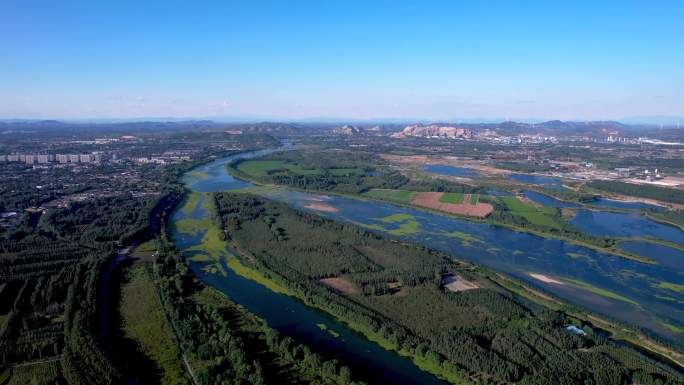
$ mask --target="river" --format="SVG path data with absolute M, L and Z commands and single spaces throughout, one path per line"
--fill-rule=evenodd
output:
M 377 232 L 417 242 L 474 263 L 488 266 L 542 288 L 570 302 L 598 313 L 640 326 L 676 343 L 683 344 L 684 314 L 684 294 L 677 285 L 684 285 L 684 263 L 673 263 L 671 254 L 660 258 L 658 253 L 646 255 L 660 263 L 653 266 L 605 254 L 557 240 L 538 237 L 504 228 L 380 202 L 335 196 L 324 196 L 278 188 L 253 188 L 254 192 L 289 203 L 293 207 L 306 210 L 305 206 L 323 200 L 339 211 L 317 213 L 334 219 L 359 224 Z M 415 367 L 410 361 L 384 350 L 322 313 L 307 307 L 297 300 L 271 291 L 228 270 L 227 277 L 202 271 L 203 264 L 192 262 L 191 267 L 204 282 L 220 290 L 283 333 L 338 357 L 357 366 L 362 363 L 378 373 L 371 383 L 396 383 L 396 379 L 414 378 L 414 382 L 430 384 L 442 382 Z M 268 153 L 263 151 L 223 158 L 197 168 L 185 176 L 185 183 L 194 192 L 230 191 L 254 186 L 246 182 L 236 180 L 227 173 L 225 165 L 237 157 L 253 157 Z M 186 237 L 177 233 L 174 238 L 180 250 L 190 248 L 198 242 L 197 237 Z M 563 284 L 541 282 L 532 277 L 533 273 L 550 276 Z M 183 213 L 179 209 L 174 216 L 174 222 L 188 216 L 209 215 L 202 212 Z M 402 221 L 389 222 L 383 218 L 400 213 L 404 214 Z M 329 332 L 321 329 L 317 324 L 325 324 L 341 336 L 335 337 Z M 648 231 L 650 235 L 658 236 L 657 232 Z M 668 239 L 672 229 L 667 228 Z
M 210 273 L 204 270 L 206 263 L 190 261 L 190 266 L 199 279 L 208 285 L 223 292 L 233 301 L 245 307 L 248 311 L 267 321 L 268 325 L 284 335 L 292 337 L 308 346 L 328 359 L 338 358 L 343 364 L 351 367 L 356 376 L 361 375 L 361 379 L 370 384 L 407 384 L 445 385 L 445 382 L 418 368 L 407 358 L 382 348 L 339 322 L 324 312 L 309 307 L 293 297 L 276 293 L 257 283 L 236 274 L 222 261 L 225 274 Z M 260 152 L 256 154 L 243 154 L 218 160 L 195 169 L 184 178 L 189 187 L 196 192 L 210 192 L 234 190 L 251 186 L 247 183 L 233 179 L 225 172 L 225 164 L 232 159 L 258 156 L 267 152 Z M 187 257 L 198 252 L 192 248 L 200 243 L 202 234 L 190 234 L 174 230 L 174 243 L 179 250 L 186 252 Z M 190 211 L 177 210 L 172 218 L 174 222 L 189 218 L 197 219 L 210 217 L 210 213 L 203 207 L 202 202 L 206 197 L 200 197 L 200 202 Z

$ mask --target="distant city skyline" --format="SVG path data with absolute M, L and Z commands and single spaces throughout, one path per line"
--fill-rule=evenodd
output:
M 149 117 L 266 120 L 344 119 L 355 120 L 489 120 L 507 118 L 514 120 L 627 120 L 675 124 L 684 113 L 684 54 L 681 25 L 684 14 L 683 1 L 578 1 L 560 5 L 545 1 L 443 1 L 420 2 L 360 1 L 333 2 L 301 1 L 220 2 L 197 4 L 118 2 L 114 3 L 32 2 L 9 1 L 0 6 L 0 119 L 132 119 Z

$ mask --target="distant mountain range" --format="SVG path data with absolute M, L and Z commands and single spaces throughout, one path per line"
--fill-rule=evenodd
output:
M 64 130 L 68 131 L 123 132 L 137 130 L 181 130 L 204 129 L 231 129 L 246 132 L 276 134 L 318 133 L 327 131 L 335 134 L 356 135 L 387 132 L 397 134 L 394 136 L 441 136 L 452 137 L 467 136 L 469 132 L 490 130 L 502 135 L 538 134 L 542 135 L 604 137 L 609 135 L 618 136 L 647 136 L 655 138 L 680 141 L 684 139 L 684 129 L 673 126 L 661 128 L 660 125 L 631 124 L 615 121 L 566 121 L 554 120 L 536 123 L 527 123 L 512 121 L 481 123 L 434 122 L 430 124 L 400 124 L 396 122 L 375 124 L 367 123 L 346 124 L 342 125 L 336 122 L 256 122 L 234 123 L 218 122 L 210 120 L 157 121 L 108 122 L 106 123 L 70 122 L 55 120 L 16 120 L 0 120 L 0 133 L 18 132 L 53 131 Z

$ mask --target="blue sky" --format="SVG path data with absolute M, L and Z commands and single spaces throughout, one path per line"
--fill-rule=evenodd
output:
M 471 117 L 486 118 L 613 119 L 632 116 L 684 115 L 684 1 L 358 1 L 234 1 L 103 2 L 7 0 L 0 2 L 0 118 L 95 118 L 252 116 L 296 119 L 309 117 L 454 119 Z

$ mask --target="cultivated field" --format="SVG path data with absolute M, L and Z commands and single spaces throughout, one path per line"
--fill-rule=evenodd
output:
M 478 197 L 470 194 L 464 194 L 461 203 L 445 203 L 443 199 L 445 193 L 439 192 L 421 192 L 416 194 L 411 203 L 417 206 L 428 208 L 453 214 L 479 217 L 484 218 L 493 211 L 493 206 L 487 203 L 482 203 L 478 201 Z M 447 199 L 447 201 L 453 201 L 453 199 Z

